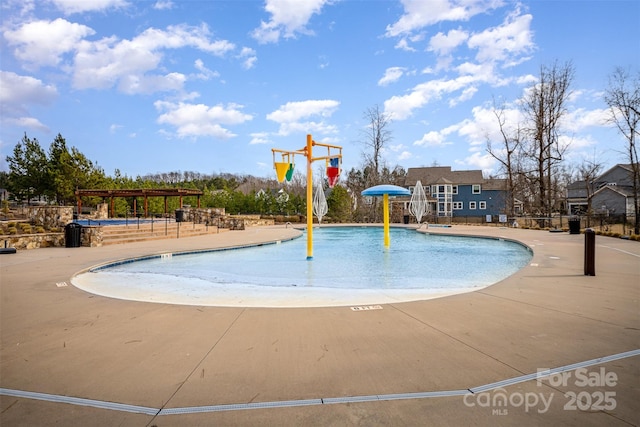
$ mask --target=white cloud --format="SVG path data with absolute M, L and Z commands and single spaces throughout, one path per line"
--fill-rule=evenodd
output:
M 411 152 L 407 151 L 402 151 L 397 157 L 398 160 L 400 161 L 409 159 L 413 157 L 413 155 Z
M 124 0 L 48 0 L 52 3 L 60 10 L 67 15 L 75 13 L 91 12 L 96 11 L 103 11 L 114 8 L 124 8 L 130 4 Z
M 174 3 L 170 0 L 158 0 L 153 6 L 154 9 L 159 10 L 169 10 L 173 8 L 174 7 Z
M 411 33 L 424 27 L 429 26 L 444 21 L 467 21 L 473 16 L 499 7 L 503 4 L 502 0 L 477 1 L 461 0 L 432 0 L 428 1 L 420 0 L 400 0 L 404 7 L 404 14 L 397 22 L 391 25 L 387 26 L 386 33 L 387 37 L 394 37 L 399 35 Z
M 44 84 L 41 80 L 28 76 L 22 76 L 12 72 L 6 71 L 0 71 L 0 111 L 2 111 L 0 119 L 4 125 L 9 125 L 48 132 L 49 128 L 34 117 L 30 117 L 29 109 L 33 105 L 49 105 L 57 98 L 58 94 L 56 87 L 51 85 Z
M 271 15 L 271 19 L 267 22 L 262 21 L 260 27 L 255 29 L 252 33 L 252 37 L 262 44 L 279 42 L 280 37 L 289 38 L 295 37 L 296 33 L 309 34 L 313 33 L 305 27 L 313 14 L 319 13 L 325 4 L 330 4 L 332 0 L 308 0 L 304 1 L 294 0 L 266 0 L 265 9 Z
M 297 121 L 304 118 L 318 115 L 322 117 L 327 117 L 331 116 L 340 103 L 334 100 L 306 100 L 308 101 L 290 102 L 283 105 L 277 110 L 267 115 L 267 119 L 280 123 Z
M 451 145 L 454 143 L 448 140 L 448 136 L 454 132 L 458 129 L 457 125 L 453 125 L 439 131 L 430 131 L 423 135 L 421 139 L 413 142 L 413 145 L 418 146 L 424 146 L 433 147 Z
M 448 55 L 448 54 L 467 40 L 469 36 L 467 32 L 462 30 L 451 30 L 445 35 L 444 33 L 440 32 L 430 39 L 428 50 L 435 52 L 439 55 Z
M 503 137 L 500 131 L 498 120 L 493 110 L 493 107 L 477 106 L 472 109 L 472 119 L 468 119 L 464 120 L 458 124 L 459 128 L 458 133 L 460 136 L 465 137 L 472 147 L 478 147 L 484 151 L 488 140 L 492 141 L 494 149 L 503 145 Z M 506 105 L 502 111 L 504 122 L 504 130 L 507 135 L 511 135 L 515 133 L 518 126 L 524 119 L 522 112 L 514 106 Z
M 563 118 L 562 126 L 567 130 L 573 132 L 579 132 L 589 127 L 607 127 L 611 125 L 608 122 L 610 117 L 610 113 L 608 109 L 600 109 L 588 110 L 584 108 L 580 108 L 570 112 Z
M 247 47 L 243 47 L 240 53 L 237 57 L 243 61 L 243 68 L 248 69 L 252 69 L 257 61 L 257 58 L 255 50 L 251 48 Z
M 54 66 L 60 63 L 64 54 L 75 50 L 78 43 L 87 36 L 95 34 L 94 30 L 86 26 L 59 18 L 53 21 L 38 20 L 23 24 L 14 30 L 7 30 L 3 34 L 9 46 L 15 46 L 14 55 L 19 59 L 35 66 Z
M 163 111 L 156 121 L 161 124 L 168 124 L 175 127 L 177 136 L 181 138 L 188 137 L 195 137 L 208 136 L 223 139 L 227 139 L 236 136 L 236 135 L 221 125 L 236 125 L 241 124 L 252 119 L 251 115 L 245 114 L 241 111 L 243 106 L 235 104 L 209 106 L 202 104 L 175 103 L 164 101 L 156 101 L 154 105 L 158 111 Z
M 406 69 L 402 67 L 391 67 L 386 69 L 384 75 L 378 82 L 378 86 L 385 86 L 391 83 L 393 83 L 400 79 L 403 75 Z
M 532 14 L 519 15 L 520 11 L 517 10 L 508 16 L 503 24 L 499 26 L 485 30 L 470 37 L 468 43 L 469 48 L 478 50 L 476 60 L 480 62 L 506 62 L 506 65 L 512 66 L 527 59 L 527 57 L 520 58 L 520 55 L 528 55 L 534 48 L 534 44 L 532 38 L 532 32 L 530 27 L 532 19 Z
M 109 132 L 113 134 L 117 132 L 118 131 L 123 128 L 123 126 L 118 124 L 112 124 L 109 128 Z
M 158 92 L 176 91 L 180 91 L 183 87 L 186 80 L 186 76 L 180 73 L 173 73 L 162 75 L 128 75 L 123 77 L 118 84 L 118 88 L 120 92 L 131 95 L 136 94 L 150 94 Z
M 513 11 L 506 16 L 501 24 L 476 33 L 460 28 L 438 33 L 430 38 L 427 50 L 435 53 L 437 57 L 435 66 L 426 67 L 423 73 L 449 71 L 458 72 L 458 77 L 449 75 L 436 80 L 431 80 L 417 85 L 404 94 L 392 96 L 384 102 L 385 110 L 393 119 L 403 120 L 412 116 L 415 110 L 445 98 L 449 107 L 453 107 L 474 97 L 482 85 L 499 87 L 514 83 L 525 84 L 531 81 L 531 76 L 502 76 L 499 70 L 506 67 L 511 67 L 527 60 L 535 48 L 532 38 L 531 23 L 532 15 L 522 13 L 517 4 Z M 477 14 L 492 10 L 503 5 L 503 1 L 473 2 L 462 0 L 437 0 L 426 2 L 418 0 L 402 0 L 406 12 L 401 19 L 387 29 L 387 36 L 402 36 L 403 40 L 415 31 L 442 21 L 464 21 Z M 463 48 L 476 52 L 473 62 L 468 61 L 468 51 L 457 52 Z M 393 70 L 396 74 L 390 74 L 389 81 L 398 77 L 398 70 Z M 466 62 L 455 64 L 462 57 Z M 388 81 L 383 78 L 378 84 Z
M 290 102 L 283 105 L 277 110 L 267 115 L 266 119 L 276 122 L 280 124 L 278 134 L 284 136 L 294 133 L 300 132 L 325 134 L 337 132 L 336 126 L 328 125 L 322 120 L 318 121 L 309 120 L 313 117 L 319 116 L 322 119 L 330 117 L 338 107 L 340 103 L 334 100 L 306 100 L 308 101 Z
M 384 102 L 385 109 L 385 113 L 390 115 L 393 120 L 403 120 L 408 118 L 413 114 L 413 110 L 421 107 L 433 100 L 441 98 L 443 94 L 447 94 L 462 90 L 475 82 L 475 78 L 468 76 L 462 76 L 457 78 L 448 80 L 443 79 L 433 80 L 415 86 L 408 95 L 394 96 Z
M 225 40 L 209 41 L 210 32 L 206 26 L 192 27 L 180 25 L 170 26 L 165 30 L 150 28 L 131 40 L 118 40 L 114 37 L 104 38 L 95 42 L 84 41 L 79 44 L 75 62 L 75 69 L 73 79 L 74 87 L 80 89 L 92 88 L 103 89 L 111 87 L 120 82 L 117 88 L 126 93 L 149 93 L 170 90 L 180 90 L 185 80 L 185 76 L 179 73 L 170 73 L 163 75 L 148 75 L 148 73 L 158 68 L 163 58 L 163 50 L 190 47 L 219 56 L 235 48 L 233 44 Z
M 496 165 L 497 160 L 487 153 L 482 154 L 481 152 L 475 152 L 461 161 L 456 159 L 455 163 L 461 166 L 483 170 L 484 173 L 491 173 Z
M 42 132 L 48 133 L 50 132 L 50 128 L 42 123 L 37 119 L 33 117 L 1 117 L 0 122 L 5 125 L 23 129 L 31 129 Z
M 41 80 L 28 76 L 22 76 L 10 71 L 0 71 L 0 101 L 3 105 L 3 115 L 10 111 L 11 106 L 17 107 L 33 104 L 48 105 L 56 98 L 58 94 L 55 86 L 44 84 Z
M 196 59 L 194 63 L 194 67 L 201 72 L 195 76 L 199 79 L 204 80 L 208 80 L 212 78 L 216 78 L 220 76 L 218 72 L 211 70 L 205 66 L 203 61 L 200 59 Z
M 251 145 L 260 144 L 267 144 L 271 142 L 269 138 L 269 133 L 265 132 L 257 132 L 259 133 L 254 133 L 250 134 L 252 138 L 249 144 Z
M 416 49 L 409 45 L 406 38 L 403 38 L 399 40 L 395 46 L 396 49 L 398 49 L 410 52 L 414 52 L 417 50 Z

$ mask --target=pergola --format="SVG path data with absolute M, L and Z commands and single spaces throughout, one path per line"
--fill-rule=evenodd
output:
M 164 197 L 164 213 L 167 214 L 167 197 L 180 197 L 180 209 L 183 205 L 183 196 L 197 196 L 197 207 L 200 208 L 200 196 L 204 194 L 202 191 L 193 189 L 171 188 L 164 188 L 160 189 L 156 188 L 153 189 L 79 189 L 74 192 L 77 198 L 78 213 L 81 213 L 82 203 L 81 197 L 101 197 L 110 199 L 110 207 L 111 217 L 114 217 L 114 198 L 119 197 L 134 197 L 134 216 L 138 215 L 136 203 L 138 197 L 144 197 L 144 216 L 148 217 L 148 197 Z

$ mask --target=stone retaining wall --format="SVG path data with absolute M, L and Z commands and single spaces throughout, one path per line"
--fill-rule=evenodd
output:
M 6 241 L 6 246 L 15 248 L 18 250 L 43 248 L 46 247 L 65 247 L 65 238 L 64 233 L 43 233 L 41 234 L 28 234 L 12 236 L 0 236 L 0 241 L 3 248 Z
M 73 212 L 74 208 L 70 206 L 25 206 L 23 212 L 26 217 L 33 225 L 42 226 L 46 228 L 62 228 L 67 224 L 73 221 Z
M 183 208 L 184 214 L 184 220 L 188 222 L 193 222 L 199 224 L 217 224 L 218 219 L 225 216 L 225 208 Z
M 83 226 L 81 236 L 81 246 L 86 247 L 98 247 L 102 246 L 103 238 L 103 234 L 102 227 Z

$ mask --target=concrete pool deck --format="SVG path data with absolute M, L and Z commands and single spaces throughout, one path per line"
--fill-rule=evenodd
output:
M 70 285 L 70 278 L 79 271 L 107 261 L 149 254 L 238 245 L 291 238 L 298 231 L 283 227 L 260 228 L 197 237 L 90 248 L 49 248 L 20 252 L 0 257 L 0 425 L 120 425 L 124 426 L 225 425 L 637 425 L 640 421 L 640 242 L 596 236 L 596 277 L 583 276 L 584 235 L 491 227 L 454 226 L 427 230 L 436 233 L 493 236 L 521 241 L 534 249 L 531 264 L 503 281 L 479 291 L 437 299 L 367 307 L 279 308 L 242 308 L 168 305 L 119 300 L 89 294 Z

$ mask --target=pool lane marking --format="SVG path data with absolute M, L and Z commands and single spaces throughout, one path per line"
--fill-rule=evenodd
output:
M 352 396 L 341 397 L 244 403 L 172 408 L 154 408 L 59 395 L 0 388 L 0 395 L 52 402 L 94 407 L 104 409 L 138 413 L 155 416 L 211 412 L 272 408 L 312 406 L 330 404 L 417 399 L 444 397 L 461 396 L 478 393 L 533 380 L 537 380 L 561 373 L 622 359 L 640 356 L 640 349 L 615 354 L 516 377 L 467 389 L 441 391 Z

